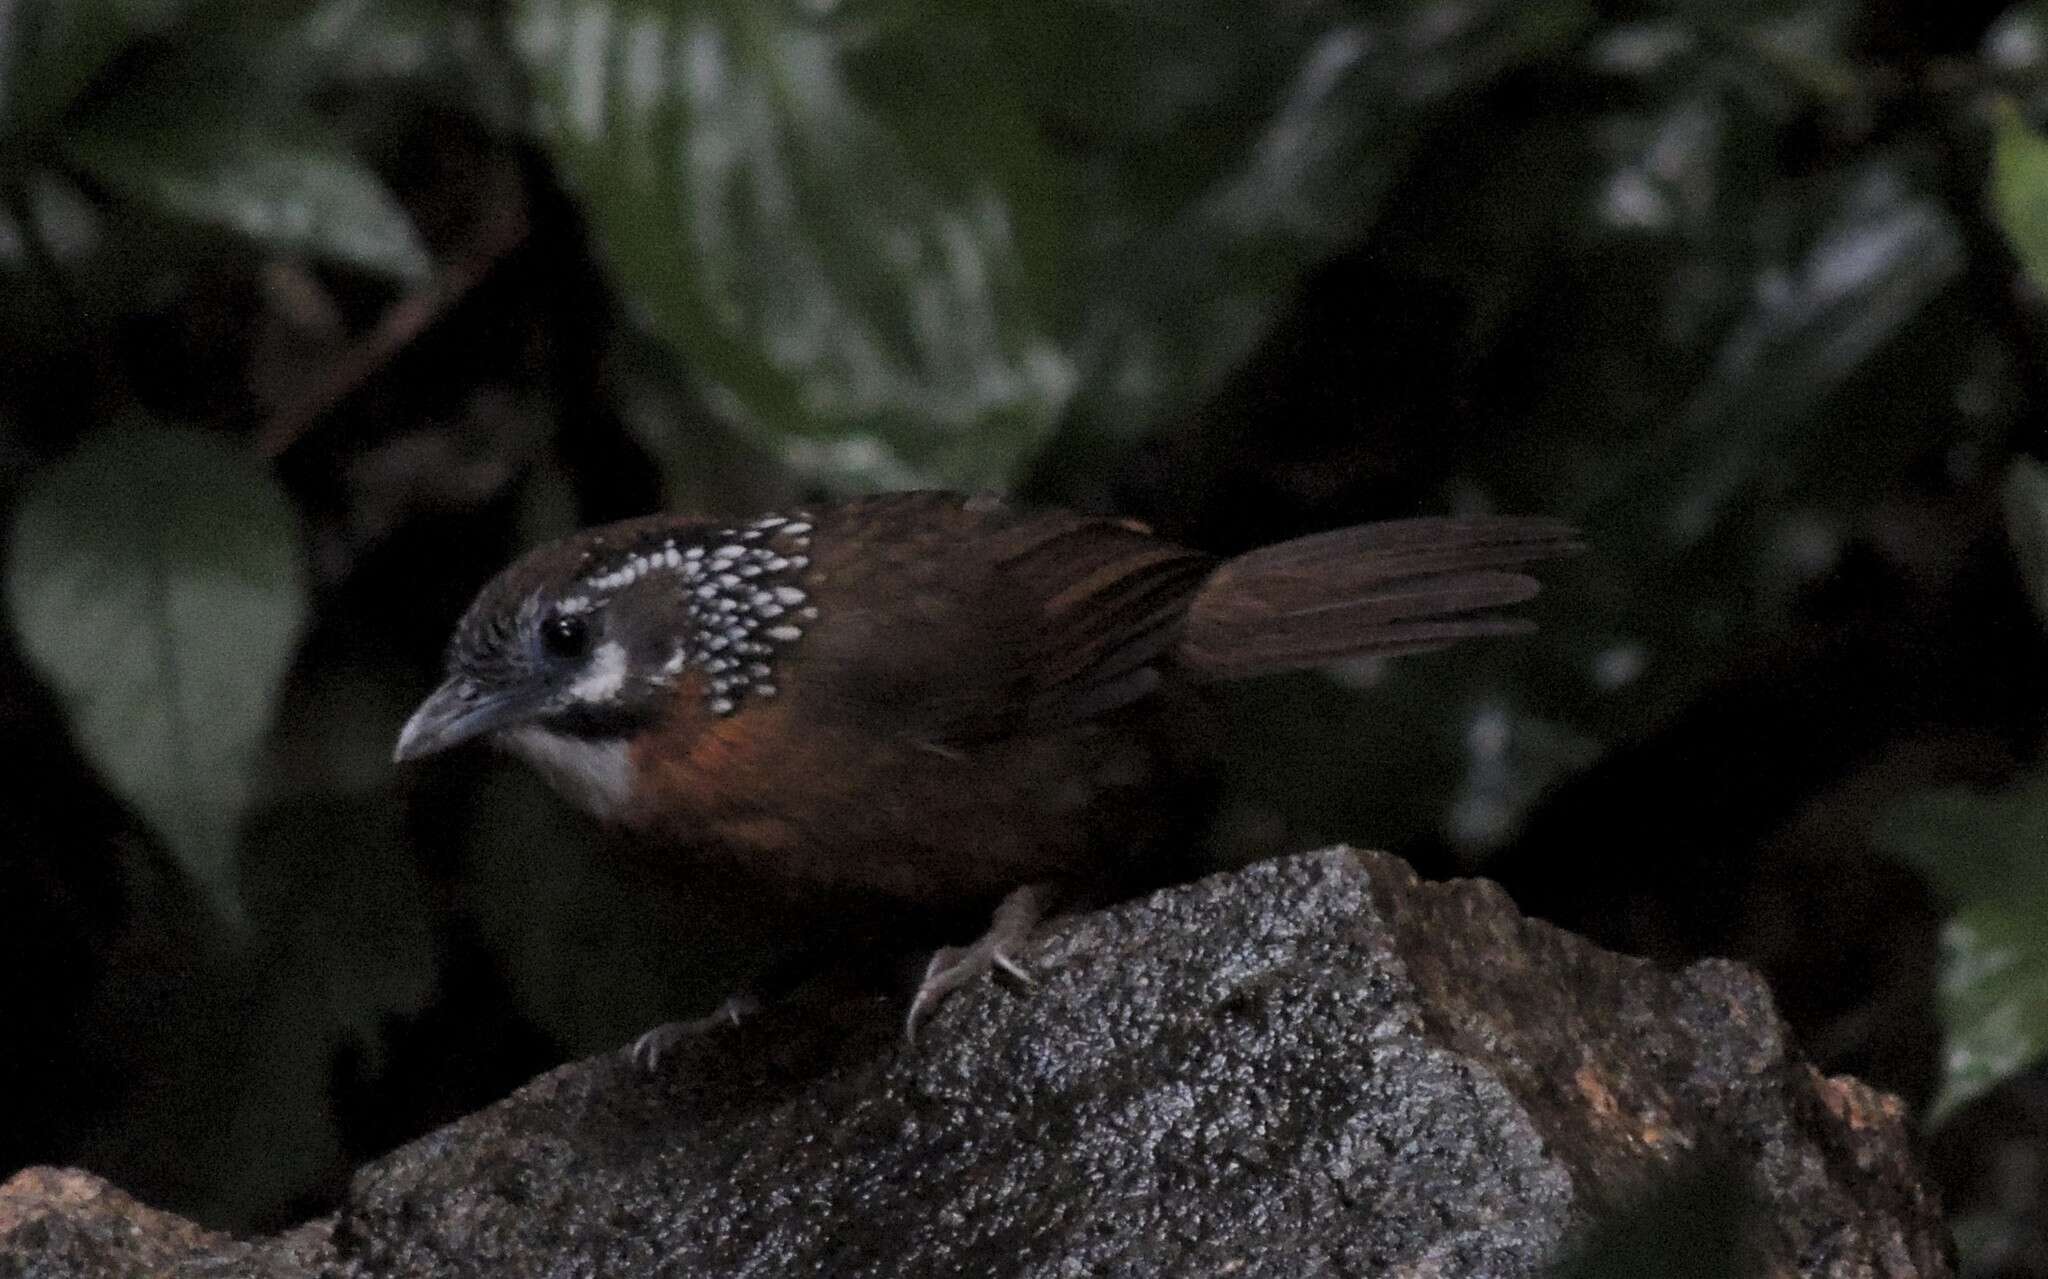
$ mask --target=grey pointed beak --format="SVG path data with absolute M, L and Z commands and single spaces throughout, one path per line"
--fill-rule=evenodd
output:
M 519 720 L 526 709 L 520 699 L 481 691 L 472 681 L 457 676 L 442 684 L 417 708 L 401 730 L 393 754 L 394 762 L 403 763 L 434 754 Z

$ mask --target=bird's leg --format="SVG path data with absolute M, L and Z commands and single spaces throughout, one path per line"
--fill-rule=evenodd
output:
M 704 1017 L 692 1020 L 671 1022 L 654 1027 L 636 1038 L 625 1052 L 633 1064 L 646 1073 L 655 1073 L 662 1059 L 681 1043 L 722 1027 L 735 1025 L 760 1011 L 762 1003 L 752 991 L 742 991 L 729 996 L 716 1010 Z
M 918 1029 L 952 992 L 996 969 L 1027 986 L 1034 984 L 1031 976 L 1010 953 L 1020 948 L 1047 912 L 1050 885 L 1032 884 L 1013 889 L 995 909 L 988 929 L 974 942 L 964 947 L 944 947 L 933 953 L 907 1011 L 904 1027 L 905 1041 L 914 1041 Z

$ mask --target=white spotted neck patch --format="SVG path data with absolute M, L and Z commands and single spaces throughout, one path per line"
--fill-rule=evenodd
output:
M 736 528 L 702 530 L 647 543 L 581 581 L 561 607 L 585 611 L 601 607 L 613 594 L 655 574 L 673 574 L 683 596 L 688 625 L 657 678 L 670 682 L 694 668 L 704 676 L 706 708 L 715 715 L 731 715 L 746 697 L 771 698 L 777 695 L 776 662 L 780 652 L 799 640 L 818 615 L 801 576 L 809 568 L 813 522 L 807 513 L 769 514 Z M 625 679 L 625 654 L 620 650 L 609 660 L 602 644 L 571 693 L 597 702 L 616 694 Z

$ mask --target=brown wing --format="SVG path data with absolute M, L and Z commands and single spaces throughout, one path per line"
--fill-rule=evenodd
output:
M 925 492 L 864 499 L 817 513 L 816 569 L 821 615 L 801 658 L 818 672 L 804 686 L 821 691 L 811 711 L 894 729 L 942 747 L 1077 721 L 1143 697 L 1158 679 L 1154 664 L 1176 641 L 1182 615 L 1215 561 L 1120 522 L 1059 512 L 1021 513 L 991 500 Z

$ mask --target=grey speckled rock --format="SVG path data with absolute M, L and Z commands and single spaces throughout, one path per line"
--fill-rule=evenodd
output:
M 242 1242 L 142 1204 L 90 1174 L 71 1169 L 29 1168 L 0 1186 L 0 1276 L 33 1276 L 37 1279 L 124 1279 L 171 1275 L 227 1279 L 261 1275 L 272 1279 L 309 1279 L 328 1256 L 329 1221 L 317 1221 L 265 1240 Z
M 1947 1275 L 1941 1223 L 1911 1164 L 1898 1105 L 1849 1079 L 1825 1080 L 1791 1057 L 1761 982 L 1737 965 L 1707 962 L 1673 975 L 1522 918 L 1499 890 L 1480 882 L 1421 885 L 1393 858 L 1338 851 L 1273 862 L 1049 928 L 1027 960 L 1043 980 L 1028 994 L 985 983 L 943 1007 L 916 1049 L 899 1050 L 890 1006 L 788 1007 L 690 1046 L 649 1081 L 613 1058 L 566 1065 L 496 1106 L 364 1167 L 337 1219 L 242 1255 L 248 1274 L 549 1276 L 1080 1276 L 1527 1275 L 1541 1272 L 1570 1234 L 1694 1153 L 1716 1153 L 1747 1169 L 1765 1211 L 1753 1234 L 1770 1273 L 1839 1276 Z M 5 1226 L 16 1181 L 0 1191 L 0 1247 L 21 1247 L 24 1225 Z M 197 1244 L 183 1267 L 208 1267 Z

